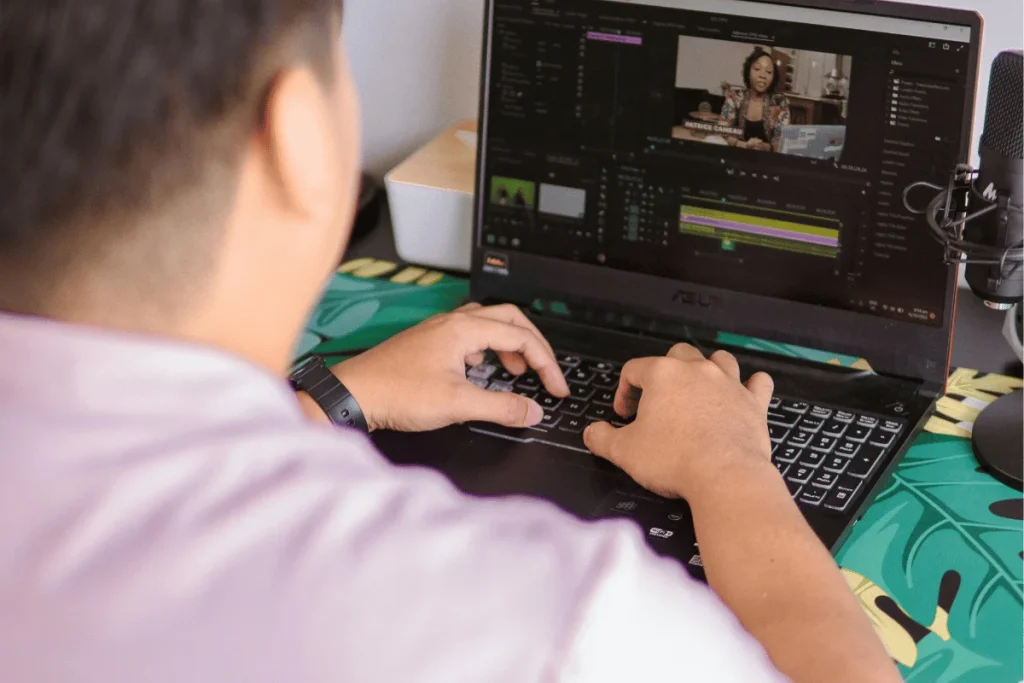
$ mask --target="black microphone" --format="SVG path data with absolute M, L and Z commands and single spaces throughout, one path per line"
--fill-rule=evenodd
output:
M 981 165 L 974 186 L 977 191 L 972 198 L 971 210 L 987 204 L 996 208 L 965 224 L 964 237 L 971 242 L 996 248 L 1005 254 L 1015 247 L 1019 248 L 1024 238 L 1024 139 L 1024 58 L 1021 51 L 1004 51 L 994 59 L 988 95 L 985 125 L 980 147 Z M 973 292 L 991 308 L 1005 310 L 1020 302 L 1024 294 L 1024 270 L 1019 263 L 1000 258 L 988 263 L 969 263 L 966 270 L 966 278 Z

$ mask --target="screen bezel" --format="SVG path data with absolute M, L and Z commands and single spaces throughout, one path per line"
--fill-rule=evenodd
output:
M 493 0 L 485 4 L 474 209 L 471 296 L 476 301 L 503 300 L 526 306 L 537 299 L 579 302 L 618 309 L 628 307 L 640 313 L 678 323 L 847 354 L 866 359 L 875 371 L 943 387 L 948 376 L 960 268 L 948 267 L 943 324 L 939 327 L 900 321 L 857 312 L 725 290 L 696 283 L 484 246 L 480 232 L 486 198 L 482 192 L 487 142 L 492 33 Z M 967 163 L 972 144 L 983 19 L 978 12 L 873 0 L 747 0 L 761 4 L 811 8 L 966 26 L 971 29 L 961 150 L 957 162 Z M 483 272 L 486 252 L 500 252 L 510 260 L 506 276 Z

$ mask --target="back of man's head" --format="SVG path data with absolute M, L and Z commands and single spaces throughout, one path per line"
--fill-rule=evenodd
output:
M 74 298 L 76 287 L 97 287 L 173 314 L 186 296 L 197 292 L 212 263 L 237 186 L 240 163 L 248 141 L 261 123 L 265 101 L 276 74 L 288 66 L 307 61 L 325 82 L 331 79 L 338 0 L 15 0 L 0 10 L 0 310 L 49 315 Z

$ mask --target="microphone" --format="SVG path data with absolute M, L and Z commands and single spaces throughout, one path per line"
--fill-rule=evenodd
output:
M 999 54 L 993 64 L 988 96 L 987 112 L 980 150 L 981 163 L 976 183 L 984 201 L 998 208 L 966 227 L 965 236 L 972 241 L 1006 250 L 1024 241 L 1024 221 L 1021 216 L 1024 203 L 1024 94 L 1024 54 L 1020 51 L 1007 51 Z M 971 263 L 966 267 L 966 278 L 973 292 L 991 308 L 1007 310 L 1020 301 L 1024 293 L 1024 267 L 1006 261 L 990 264 Z
M 989 308 L 1012 312 L 1004 331 L 1015 350 L 1020 348 L 1020 303 L 1024 293 L 1024 187 L 1024 59 L 1021 51 L 1006 51 L 998 55 L 993 64 L 985 125 L 980 147 L 981 167 L 979 171 L 965 165 L 957 165 L 946 188 L 927 182 L 913 183 L 904 190 L 903 199 L 905 209 L 915 214 L 923 214 L 933 237 L 944 246 L 946 262 L 952 264 L 966 263 L 966 278 L 972 290 Z M 1021 435 L 1024 430 L 1024 392 L 1016 391 L 994 401 L 979 414 L 972 431 L 972 447 L 979 463 L 996 479 L 1019 490 L 1024 490 L 1024 460 L 1022 456 Z M 909 192 L 921 186 L 939 192 L 923 211 L 913 208 L 908 200 Z
M 954 170 L 947 188 L 923 181 L 910 184 L 903 193 L 903 204 L 909 212 L 924 216 L 933 237 L 945 247 L 945 261 L 950 264 L 966 264 L 968 283 L 974 292 L 989 308 L 1007 311 L 1024 298 L 1024 191 L 1021 184 L 1024 178 L 1024 63 L 1021 51 L 1004 51 L 994 61 L 988 97 L 988 106 L 980 150 L 981 170 L 959 164 Z M 909 193 L 918 187 L 939 192 L 924 210 L 916 209 L 909 202 Z

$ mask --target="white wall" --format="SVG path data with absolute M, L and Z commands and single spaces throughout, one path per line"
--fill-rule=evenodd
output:
M 346 38 L 355 75 L 363 99 L 365 155 L 367 168 L 379 176 L 456 119 L 476 117 L 483 7 L 484 0 L 345 0 Z M 968 7 L 979 10 L 986 19 L 976 136 L 980 136 L 991 60 L 1001 50 L 1021 48 L 1024 13 L 1020 0 L 907 0 L 921 4 Z
M 676 88 L 703 89 L 717 95 L 721 95 L 721 84 L 724 82 L 736 85 L 742 85 L 742 65 L 753 49 L 753 44 L 686 36 L 679 39 L 679 50 L 677 54 L 677 71 Z

